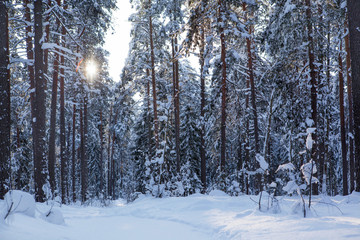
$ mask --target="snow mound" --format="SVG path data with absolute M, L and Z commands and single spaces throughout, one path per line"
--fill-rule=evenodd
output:
M 209 196 L 228 196 L 226 193 L 220 190 L 212 190 L 209 194 Z
M 35 217 L 35 208 L 36 210 L 35 200 L 31 194 L 18 190 L 12 190 L 7 193 L 6 194 L 4 199 L 5 201 L 6 210 L 6 214 L 20 213 L 31 217 Z
M 46 221 L 53 224 L 61 225 L 65 225 L 65 223 L 64 218 L 62 213 L 59 209 L 55 209 L 53 208 L 45 214 L 42 215 L 41 218 Z

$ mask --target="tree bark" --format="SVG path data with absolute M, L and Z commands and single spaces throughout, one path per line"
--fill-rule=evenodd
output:
M 306 9 L 307 27 L 308 33 L 307 31 L 308 41 L 308 57 L 310 73 L 311 95 L 311 117 L 313 121 L 313 125 L 312 127 L 316 129 L 312 134 L 313 144 L 311 151 L 311 156 L 313 161 L 317 164 L 317 155 L 318 157 L 317 150 L 318 150 L 316 127 L 317 129 L 317 87 L 316 74 L 314 60 L 314 49 L 313 32 L 313 28 L 311 20 L 312 17 L 310 0 L 305 0 Z M 314 184 L 312 192 L 314 194 L 318 194 L 318 188 L 317 184 Z M 312 188 L 312 184 L 310 184 L 310 188 Z
M 55 141 L 56 139 L 56 123 L 57 101 L 58 82 L 59 72 L 59 63 L 60 57 L 58 51 L 54 52 L 53 75 L 52 92 L 51 105 L 50 126 L 49 141 L 48 164 L 49 176 L 49 180 L 52 193 L 54 195 L 56 187 L 55 169 L 56 155 L 55 149 L 56 147 Z M 57 35 L 55 39 L 56 45 L 58 45 L 59 41 Z M 59 19 L 56 19 L 56 25 L 59 26 L 60 24 Z M 56 0 L 59 7 L 61 5 L 60 0 Z
M 76 128 L 76 105 L 74 102 L 73 106 L 73 110 L 72 129 L 72 197 L 74 203 L 76 200 L 76 144 L 75 140 Z
M 226 109 L 227 91 L 226 80 L 227 82 L 226 63 L 226 46 L 224 29 L 224 25 L 225 23 L 223 19 L 224 15 L 224 4 L 222 0 L 218 0 L 219 15 L 218 20 L 219 30 L 220 34 L 221 50 L 222 74 L 221 87 L 222 98 L 221 99 L 221 153 L 220 170 L 223 171 L 225 170 L 226 156 Z
M 349 149 L 350 175 L 350 194 L 355 188 L 355 180 L 354 147 L 354 136 L 353 109 L 353 101 L 352 90 L 351 69 L 351 63 L 350 46 L 348 21 L 346 18 L 345 23 L 345 30 L 344 30 L 346 34 L 345 39 L 346 63 L 346 67 L 347 87 L 348 100 L 349 114 L 348 122 L 349 126 Z
M 66 147 L 65 124 L 65 93 L 64 89 L 65 81 L 65 70 L 64 72 L 65 64 L 65 60 L 64 56 L 65 52 L 61 50 L 60 65 L 61 63 L 60 74 L 60 152 L 61 174 L 61 193 L 62 203 L 66 203 L 66 193 L 67 175 L 66 168 L 67 164 L 66 157 Z M 62 26 L 62 32 L 61 43 L 62 47 L 66 47 L 66 30 L 64 26 Z M 67 6 L 66 0 L 63 0 L 63 8 L 66 12 Z
M 34 126 L 33 132 L 34 150 L 34 169 L 35 191 L 35 198 L 37 202 L 45 202 L 45 195 L 43 189 L 43 187 L 46 182 L 47 171 L 46 156 L 46 144 L 45 140 L 46 132 L 46 109 L 45 105 L 46 101 L 46 95 L 45 91 L 46 87 L 46 82 L 44 76 L 44 60 L 41 40 L 43 36 L 43 23 L 42 19 L 43 13 L 42 4 L 42 0 L 34 0 L 34 44 L 35 60 L 34 64 L 35 68 L 35 85 L 34 114 L 33 118 Z
M 45 23 L 45 35 L 44 42 L 47 43 L 49 42 L 50 36 L 50 14 L 49 12 L 46 16 Z M 48 69 L 48 61 L 49 49 L 47 48 L 45 49 L 44 50 L 44 73 L 46 76 Z M 51 6 L 51 0 L 48 0 L 47 4 L 50 9 Z
M 111 177 L 111 138 L 112 140 L 111 136 L 112 134 L 111 127 L 109 127 L 108 136 L 107 156 L 107 192 L 108 196 L 111 196 L 111 181 L 110 183 Z M 109 126 L 112 126 L 113 105 L 111 105 L 110 109 L 109 122 Z
M 102 110 L 100 110 L 100 124 L 99 128 L 100 144 L 100 177 L 100 193 L 103 193 L 104 180 L 103 177 L 103 163 L 104 165 L 103 158 L 103 117 Z
M 351 66 L 351 70 L 353 97 L 353 105 L 354 123 L 355 145 L 355 152 L 356 186 L 355 190 L 360 192 L 360 93 L 360 52 L 358 51 L 360 48 L 360 32 L 357 30 L 360 26 L 360 1 L 356 0 L 347 0 L 348 12 L 349 27 L 350 39 L 350 46 Z
M 7 1 L 1 1 L 0 4 L 0 104 L 0 163 L 0 199 L 2 199 L 10 187 L 10 163 L 11 159 L 10 152 L 10 132 L 11 128 L 10 107 L 10 90 L 9 49 L 9 42 L 8 19 L 8 12 L 7 5 L 10 3 Z
M 155 137 L 156 149 L 160 148 L 159 147 L 158 124 L 157 105 L 157 93 L 156 86 L 155 67 L 155 60 L 154 51 L 153 36 L 153 32 L 152 17 L 150 13 L 149 15 L 149 35 L 150 47 L 151 63 L 151 67 L 152 85 L 153 101 L 154 121 L 154 133 Z M 149 10 L 151 10 L 151 0 L 149 0 Z
M 206 193 L 206 161 L 205 142 L 205 138 L 204 140 L 205 132 L 205 75 L 204 71 L 205 57 L 205 28 L 206 27 L 202 26 L 201 31 L 200 55 L 200 88 L 201 102 L 201 107 L 200 111 L 201 117 L 200 122 L 201 120 L 200 141 L 201 145 L 200 146 L 201 169 L 201 179 L 203 190 L 202 188 L 202 193 Z
M 338 56 L 339 72 L 339 93 L 340 115 L 340 125 L 341 141 L 342 163 L 343 185 L 343 196 L 348 195 L 348 180 L 347 176 L 348 172 L 347 151 L 346 138 L 345 121 L 344 100 L 344 83 L 343 70 L 343 66 L 341 54 L 342 50 L 342 44 L 340 40 L 340 51 Z
M 251 38 L 252 32 L 252 26 L 248 26 L 248 32 L 249 36 L 246 40 L 246 44 L 248 59 L 248 70 L 251 96 L 251 103 L 253 115 L 254 127 L 255 152 L 255 154 L 260 152 L 259 151 L 259 138 L 257 110 L 256 103 L 256 92 L 255 87 L 254 74 L 252 46 L 252 42 Z M 245 20 L 247 23 L 248 19 L 246 11 L 246 3 L 243 3 L 243 10 L 245 13 Z
M 176 36 L 171 40 L 172 42 L 172 48 L 173 68 L 173 99 L 174 105 L 175 125 L 175 142 L 176 162 L 176 167 L 177 173 L 180 173 L 180 129 L 179 102 L 179 82 L 178 61 L 176 57 L 177 49 L 177 36 Z

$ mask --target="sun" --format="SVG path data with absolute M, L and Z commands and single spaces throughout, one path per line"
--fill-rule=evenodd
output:
M 96 74 L 97 72 L 97 67 L 96 63 L 92 60 L 91 60 L 87 62 L 86 67 L 86 72 L 88 77 L 92 80 Z

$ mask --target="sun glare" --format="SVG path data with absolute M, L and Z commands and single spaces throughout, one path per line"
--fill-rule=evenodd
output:
M 93 79 L 94 75 L 95 76 L 97 72 L 97 67 L 95 62 L 91 60 L 87 62 L 86 66 L 86 70 L 87 76 L 91 79 Z

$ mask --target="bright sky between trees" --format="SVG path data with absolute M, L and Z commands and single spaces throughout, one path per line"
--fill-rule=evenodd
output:
M 108 59 L 109 61 L 109 72 L 114 81 L 118 82 L 120 79 L 120 75 L 125 63 L 126 58 L 128 53 L 128 49 L 130 40 L 131 22 L 128 21 L 129 16 L 134 12 L 129 1 L 127 0 L 118 0 L 117 4 L 118 8 L 113 14 L 113 29 L 110 29 L 107 33 L 104 47 L 110 54 Z

